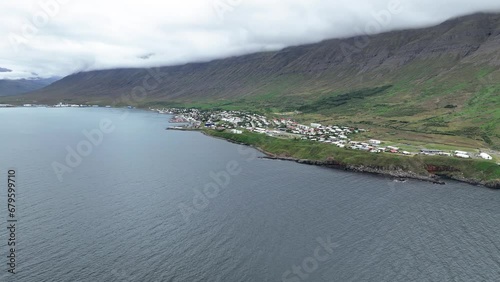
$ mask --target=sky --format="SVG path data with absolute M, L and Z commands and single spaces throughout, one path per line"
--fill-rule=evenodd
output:
M 376 33 L 398 29 L 425 27 L 438 24 L 450 18 L 478 12 L 500 12 L 500 1 L 494 0 L 298 0 L 173 0 L 166 1 L 150 0 L 88 0 L 84 1 L 68 0 L 25 0 L 21 1 L 0 1 L 0 36 L 5 39 L 0 42 L 0 79 L 10 79 L 63 76 L 82 71 L 126 67 L 143 67 L 164 66 L 203 61 L 261 51 L 276 50 L 289 46 L 316 42 L 326 39 Z

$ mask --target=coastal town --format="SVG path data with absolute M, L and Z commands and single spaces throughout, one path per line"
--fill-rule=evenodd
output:
M 362 140 L 360 134 L 368 132 L 368 130 L 346 125 L 323 125 L 319 123 L 301 124 L 290 118 L 276 117 L 268 117 L 259 114 L 241 111 L 215 110 L 203 110 L 192 108 L 166 108 L 160 109 L 150 108 L 149 110 L 162 114 L 173 115 L 169 122 L 174 125 L 166 128 L 170 130 L 191 130 L 212 129 L 222 131 L 227 131 L 234 134 L 241 134 L 245 131 L 252 132 L 278 138 L 307 140 L 313 142 L 319 142 L 347 149 L 364 151 L 372 153 L 387 153 L 410 156 L 417 155 L 452 157 L 467 159 L 479 159 L 490 160 L 494 159 L 492 152 L 455 150 L 444 150 L 429 148 L 421 148 L 403 149 L 392 143 L 375 139 Z M 53 105 L 24 104 L 23 107 L 51 107 L 60 108 L 69 107 L 73 108 L 80 107 L 100 107 L 111 108 L 111 106 L 69 104 L 60 103 Z M 12 105 L 2 104 L 0 107 L 15 107 Z M 127 106 L 128 110 L 136 107 Z
M 368 132 L 368 130 L 346 125 L 323 125 L 319 123 L 301 124 L 289 118 L 269 118 L 265 116 L 253 113 L 238 111 L 212 110 L 207 111 L 196 109 L 188 109 L 170 108 L 168 109 L 150 109 L 161 114 L 170 114 L 174 116 L 170 119 L 170 124 L 179 124 L 166 128 L 172 130 L 196 130 L 207 128 L 223 131 L 227 131 L 236 134 L 241 134 L 245 131 L 261 134 L 276 138 L 308 140 L 312 142 L 320 142 L 347 149 L 364 151 L 374 153 L 389 153 L 410 156 L 418 154 L 433 156 L 453 157 L 466 159 L 477 158 L 475 159 L 493 160 L 492 156 L 485 152 L 471 152 L 459 150 L 443 150 L 424 148 L 414 148 L 414 150 L 404 150 L 396 146 L 390 145 L 386 142 L 377 139 L 361 140 L 357 138 L 360 133 Z

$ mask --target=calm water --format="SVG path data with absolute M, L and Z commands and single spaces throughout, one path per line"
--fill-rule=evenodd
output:
M 500 281 L 500 192 L 456 183 L 440 186 L 414 181 L 396 183 L 388 179 L 284 162 L 259 159 L 256 151 L 197 133 L 166 131 L 168 117 L 143 111 L 110 109 L 17 109 L 0 109 L 0 266 L 0 281 L 257 281 Z M 7 274 L 6 183 L 7 168 L 17 168 L 18 189 L 17 201 L 17 275 Z M 54 161 L 67 166 L 68 145 L 71 151 L 80 149 L 86 154 L 76 166 L 63 174 L 60 182 L 53 168 Z M 98 129 L 103 120 L 111 128 L 95 145 L 84 142 L 87 138 L 81 131 Z M 199 196 L 204 189 L 209 197 Z

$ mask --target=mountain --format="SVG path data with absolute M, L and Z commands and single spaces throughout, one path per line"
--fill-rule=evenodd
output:
M 28 79 L 12 80 L 6 79 L 0 80 L 0 96 L 12 96 L 22 94 L 36 90 L 40 89 L 47 86 L 57 80 L 59 78 L 49 78 L 47 79 Z
M 23 99 L 40 102 L 56 102 L 133 104 L 141 106 L 182 105 L 236 109 L 244 108 L 270 112 L 299 110 L 304 113 L 303 120 L 342 121 L 371 127 L 389 136 L 399 136 L 405 131 L 404 138 L 413 138 L 430 142 L 454 142 L 459 145 L 481 146 L 485 144 L 500 148 L 500 83 L 500 14 L 475 14 L 449 20 L 437 26 L 419 29 L 394 31 L 375 35 L 328 40 L 308 45 L 289 47 L 279 51 L 258 53 L 205 62 L 157 68 L 153 71 L 161 83 L 157 85 L 153 79 L 146 80 L 151 87 L 142 98 L 129 98 L 135 86 L 142 86 L 149 72 L 143 69 L 119 69 L 92 71 L 73 74 L 42 89 L 26 95 Z M 437 136 L 431 134 L 438 134 L 441 140 L 432 140 Z M 447 140 L 447 136 L 453 136 L 454 140 Z

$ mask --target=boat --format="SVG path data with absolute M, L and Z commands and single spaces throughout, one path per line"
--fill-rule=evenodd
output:
M 392 180 L 395 182 L 403 183 L 407 182 L 407 179 L 401 178 L 399 178 L 397 179 Z

